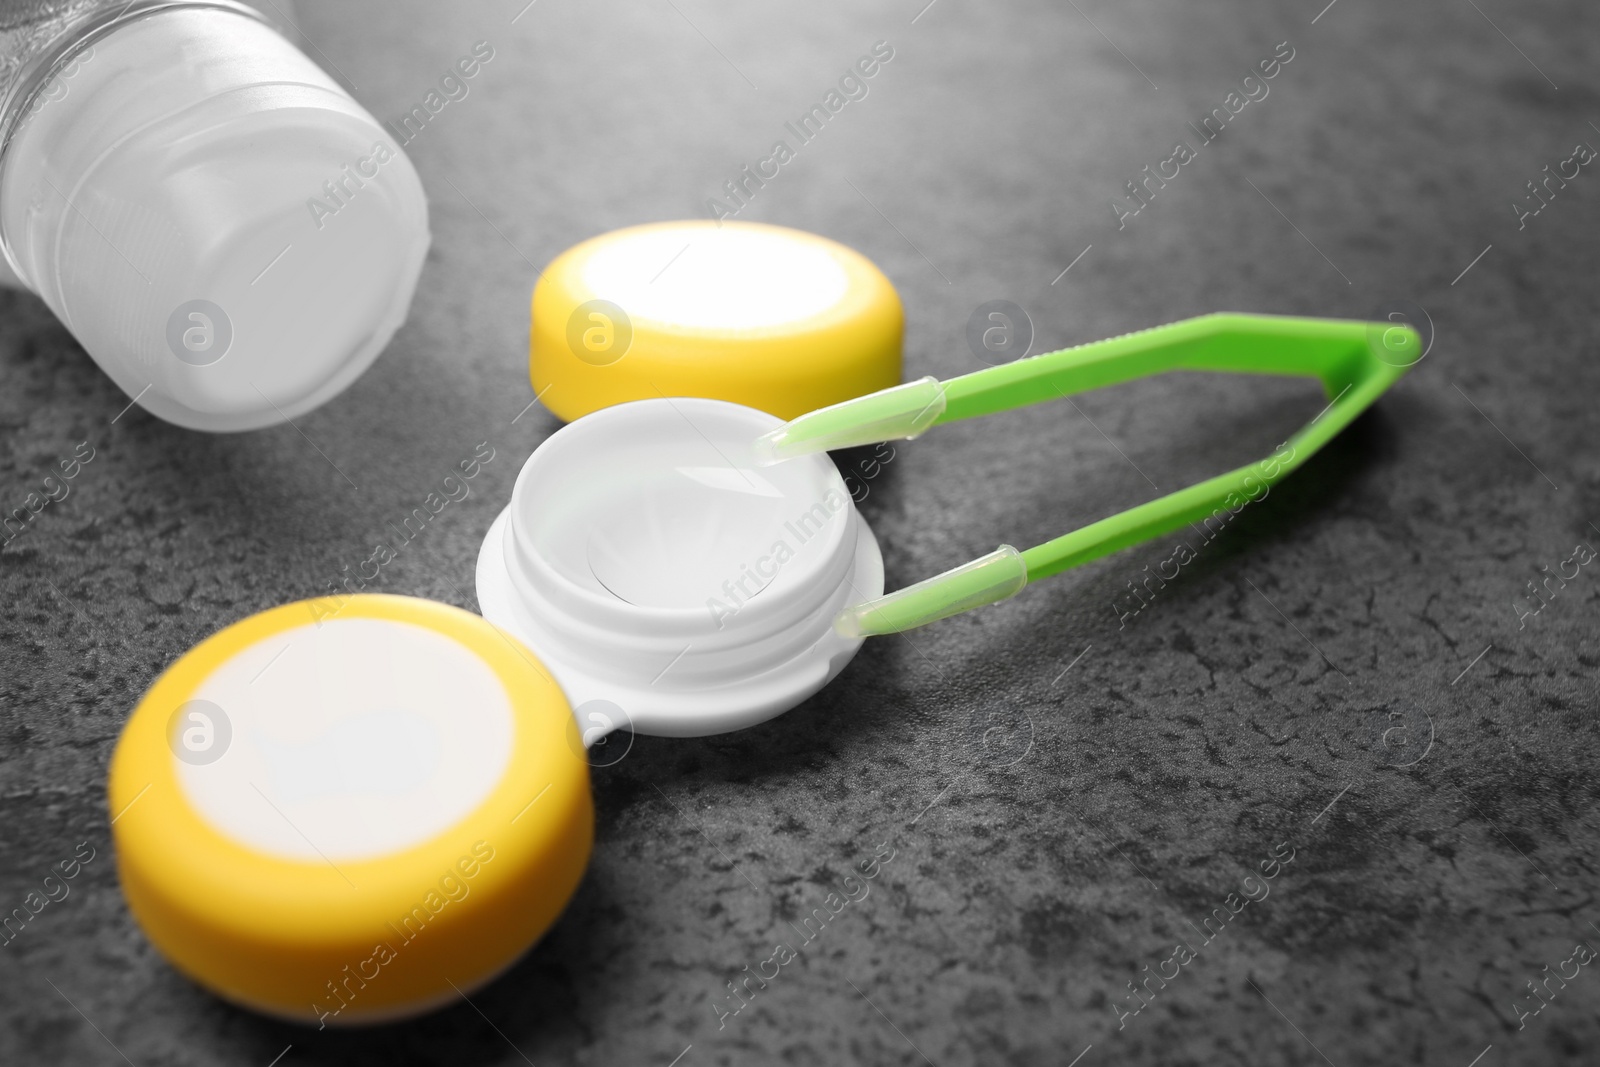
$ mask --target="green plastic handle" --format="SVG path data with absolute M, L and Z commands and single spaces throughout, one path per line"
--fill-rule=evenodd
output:
M 1259 497 L 1338 434 L 1424 355 L 1420 336 L 1409 326 L 1392 323 L 1219 313 L 1025 359 L 938 383 L 929 378 L 803 415 L 763 439 L 773 459 L 854 443 L 910 437 L 930 425 L 928 412 L 939 411 L 931 426 L 986 415 L 1172 370 L 1305 376 L 1320 380 L 1331 403 L 1269 457 L 1138 506 L 1021 552 L 1008 547 L 887 596 L 844 610 L 834 624 L 847 637 L 899 632 L 1014 595 L 1027 584 L 1238 507 Z M 877 436 L 856 440 L 864 423 Z M 904 412 L 898 424 L 892 408 Z

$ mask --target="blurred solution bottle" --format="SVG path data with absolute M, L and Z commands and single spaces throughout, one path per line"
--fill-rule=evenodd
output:
M 413 165 L 376 120 L 253 8 L 226 0 L 0 0 L 0 249 L 19 282 L 39 295 L 111 378 L 150 412 L 181 426 L 212 431 L 246 430 L 284 421 L 320 405 L 351 383 L 378 355 L 405 317 L 429 242 L 426 199 Z

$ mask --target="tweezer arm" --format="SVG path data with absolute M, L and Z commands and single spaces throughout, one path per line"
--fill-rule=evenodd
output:
M 1385 325 L 1354 321 L 1217 313 L 1045 354 L 965 375 L 942 383 L 946 406 L 935 424 L 991 414 L 1175 370 L 1303 376 L 1320 379 L 1330 400 L 1360 375 L 1370 360 L 1369 341 L 1382 335 Z
M 1213 314 L 990 368 L 944 382 L 924 379 L 803 415 L 762 439 L 771 459 L 877 441 L 915 437 L 930 426 L 995 413 L 1171 370 L 1190 370 L 1316 377 L 1331 399 L 1327 408 L 1268 457 L 1099 521 L 1024 551 L 1008 546 L 942 574 L 841 613 L 835 627 L 850 637 L 899 632 L 1014 595 L 1029 583 L 1226 511 L 1236 511 L 1294 470 L 1344 428 L 1421 357 L 1421 341 L 1413 329 L 1395 324 L 1234 314 Z

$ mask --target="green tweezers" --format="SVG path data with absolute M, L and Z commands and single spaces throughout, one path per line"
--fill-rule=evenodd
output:
M 1272 456 L 1122 512 L 1021 552 L 1009 545 L 939 575 L 843 611 L 833 623 L 840 633 L 852 637 L 900 632 L 1011 597 L 1029 583 L 1157 537 L 1225 510 L 1233 512 L 1293 471 L 1355 419 L 1425 354 L 1419 334 L 1407 324 L 1219 313 L 1019 360 L 941 382 L 929 377 L 802 415 L 763 437 L 758 445 L 770 463 L 803 454 L 883 441 L 914 438 L 932 426 L 1013 409 L 1167 371 L 1188 370 L 1316 377 L 1320 380 L 1331 403 Z

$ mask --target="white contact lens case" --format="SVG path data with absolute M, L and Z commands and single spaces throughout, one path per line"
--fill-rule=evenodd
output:
M 697 736 L 739 729 L 779 715 L 818 690 L 842 670 L 862 644 L 835 631 L 832 622 L 843 608 L 882 595 L 885 575 L 877 542 L 827 454 L 806 455 L 771 466 L 758 465 L 753 443 L 783 420 L 738 404 L 698 398 L 655 398 L 602 409 L 568 424 L 537 447 L 518 475 L 510 504 L 492 523 L 479 554 L 476 582 L 482 616 L 526 644 L 553 674 L 582 721 L 584 704 L 606 701 L 615 726 L 653 735 Z

